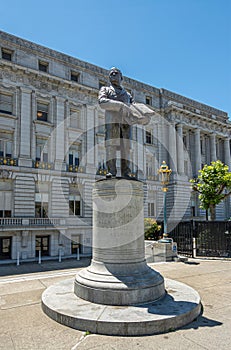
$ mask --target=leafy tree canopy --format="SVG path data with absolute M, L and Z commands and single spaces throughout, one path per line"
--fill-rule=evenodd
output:
M 200 207 L 204 209 L 210 209 L 211 211 L 212 220 L 216 219 L 215 218 L 215 206 L 231 194 L 231 174 L 227 165 L 223 164 L 220 160 L 211 163 L 211 165 L 204 165 L 203 169 L 199 170 L 199 174 L 197 178 L 189 180 L 192 184 L 192 189 L 198 192 L 200 201 Z

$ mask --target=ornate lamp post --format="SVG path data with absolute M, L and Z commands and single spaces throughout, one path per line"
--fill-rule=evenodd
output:
M 164 229 L 163 238 L 159 241 L 162 242 L 168 243 L 172 241 L 166 237 L 168 237 L 167 230 L 167 218 L 166 201 L 166 197 L 168 189 L 167 185 L 169 184 L 170 176 L 172 172 L 172 170 L 168 168 L 168 167 L 165 161 L 163 161 L 162 164 L 158 170 L 158 173 L 161 174 L 162 192 L 163 190 L 164 195 L 163 199 L 164 217 Z

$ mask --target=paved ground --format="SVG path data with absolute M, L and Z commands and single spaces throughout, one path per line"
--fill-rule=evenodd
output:
M 42 292 L 49 286 L 57 281 L 72 277 L 80 265 L 86 265 L 89 260 L 76 261 L 48 262 L 39 266 L 36 264 L 16 266 L 0 266 L 0 314 L 0 350 L 77 350 L 160 350 L 184 350 L 188 349 L 193 350 L 205 349 L 214 350 L 225 350 L 231 349 L 231 261 L 219 260 L 192 260 L 187 263 L 163 263 L 151 265 L 165 277 L 177 280 L 189 285 L 198 291 L 201 297 L 204 310 L 202 315 L 191 324 L 179 330 L 165 334 L 141 337 L 118 337 L 95 335 L 88 335 L 61 325 L 51 320 L 42 312 L 40 301 Z

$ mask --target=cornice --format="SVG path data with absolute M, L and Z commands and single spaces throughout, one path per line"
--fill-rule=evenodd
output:
M 2 31 L 0 31 L 0 37 L 2 44 L 1 46 L 10 46 L 12 50 L 18 49 L 26 51 L 31 54 L 33 54 L 42 58 L 43 57 L 47 60 L 51 59 L 54 60 L 59 61 L 67 66 L 76 70 L 88 71 L 89 73 L 93 73 L 97 75 L 100 80 L 108 81 L 108 70 L 84 61 L 78 59 L 74 57 L 46 47 L 21 38 Z M 129 84 L 129 87 L 144 90 L 144 92 L 148 92 L 157 96 L 159 96 L 160 90 L 157 88 L 152 86 L 125 76 L 124 75 L 124 80 L 125 84 Z
M 190 111 L 187 110 L 179 107 L 175 105 L 171 105 L 164 109 L 165 113 L 166 114 L 170 114 L 168 113 L 174 112 L 175 118 L 178 122 L 184 123 L 184 120 L 187 120 L 187 124 L 191 119 L 191 125 L 198 125 L 201 121 L 209 123 L 211 125 L 216 125 L 216 127 L 219 127 L 222 123 L 222 126 L 231 130 L 231 124 L 228 119 L 216 117 L 218 118 L 214 119 L 208 116 L 203 115 L 203 114 Z
M 87 72 L 96 76 L 100 79 L 107 81 L 108 79 L 108 70 L 87 62 L 80 60 L 76 58 L 32 42 L 15 36 L 0 30 L 1 47 L 7 47 L 13 50 L 21 50 L 42 58 L 43 57 L 47 60 L 59 61 L 62 64 L 72 69 Z M 128 88 L 140 90 L 145 93 L 150 93 L 152 97 L 154 95 L 159 98 L 161 103 L 162 98 L 173 99 L 174 101 L 182 103 L 189 107 L 193 107 L 207 113 L 214 115 L 218 118 L 223 118 L 228 119 L 228 114 L 223 111 L 183 96 L 162 88 L 160 89 L 128 77 L 124 76 L 124 81 Z M 95 97 L 98 93 L 98 88 L 94 88 L 89 86 L 70 81 L 47 73 L 38 71 L 34 69 L 25 67 L 13 62 L 8 62 L 4 62 L 5 66 L 13 66 L 12 70 L 17 70 L 21 69 L 25 74 L 37 76 L 44 76 L 44 84 L 50 81 L 53 84 L 62 84 L 63 88 L 73 89 L 79 91 L 83 90 L 84 93 L 90 94 Z M 45 84 L 43 89 L 46 89 Z M 62 93 L 62 89 L 61 89 L 60 93 Z
M 228 118 L 228 114 L 227 113 L 223 111 L 207 105 L 196 101 L 181 95 L 175 93 L 171 91 L 164 89 L 160 89 L 162 95 L 167 98 L 175 100 L 177 102 L 184 103 L 189 106 L 193 106 L 198 109 L 204 111 L 208 113 L 218 115 L 216 116 L 221 116 L 225 118 Z
M 44 90 L 50 92 L 52 91 L 61 92 L 57 95 L 62 96 L 63 89 L 68 89 L 69 91 L 80 92 L 84 93 L 86 96 L 91 95 L 96 98 L 98 95 L 98 89 L 88 86 L 84 85 L 61 78 L 42 72 L 29 68 L 24 67 L 16 64 L 7 62 L 0 60 L 0 71 L 1 73 L 0 80 L 5 78 L 13 83 L 18 83 L 23 84 L 24 88 L 29 88 L 30 86 L 35 89 Z M 2 85 L 7 83 L 3 80 Z

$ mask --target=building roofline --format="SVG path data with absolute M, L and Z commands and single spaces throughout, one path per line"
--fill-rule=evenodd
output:
M 90 70 L 96 73 L 105 77 L 108 76 L 108 70 L 88 62 L 79 59 L 61 52 L 33 42 L 3 31 L 0 31 L 0 36 L 1 40 L 5 40 L 6 42 L 10 42 L 17 46 L 26 48 L 29 50 L 34 51 L 34 50 L 44 55 L 44 54 L 52 58 L 60 60 L 67 64 L 71 64 L 79 67 L 84 70 Z M 218 114 L 223 117 L 228 118 L 228 114 L 224 111 L 205 104 L 184 96 L 163 88 L 157 88 L 153 86 L 139 81 L 128 77 L 124 76 L 125 82 L 135 87 L 143 89 L 151 93 L 158 95 L 160 94 L 169 98 L 171 98 L 179 102 L 188 104 L 192 105 L 196 108 L 201 109 L 208 112 L 212 114 Z

